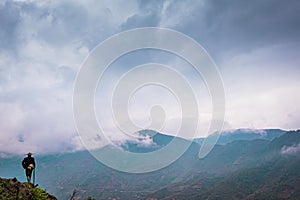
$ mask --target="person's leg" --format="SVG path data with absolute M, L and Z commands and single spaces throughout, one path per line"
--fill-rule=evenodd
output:
M 32 171 L 30 168 L 27 168 L 26 171 L 27 182 L 30 183 L 31 179 L 31 175 Z

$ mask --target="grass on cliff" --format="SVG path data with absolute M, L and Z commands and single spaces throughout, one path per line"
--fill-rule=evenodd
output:
M 48 194 L 44 189 L 38 188 L 33 187 L 31 184 L 19 182 L 17 179 L 1 179 L 0 177 L 0 199 L 13 200 L 19 199 L 20 200 L 25 200 L 29 199 L 32 200 L 54 200 L 57 199 L 53 196 Z

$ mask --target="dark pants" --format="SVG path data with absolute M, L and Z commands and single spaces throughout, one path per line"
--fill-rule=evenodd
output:
M 31 176 L 33 169 L 29 168 L 26 168 L 26 173 L 27 181 L 30 182 Z

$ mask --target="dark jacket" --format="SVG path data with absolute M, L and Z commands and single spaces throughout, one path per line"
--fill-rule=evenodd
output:
M 35 161 L 33 157 L 28 157 L 24 158 L 24 160 L 22 161 L 22 165 L 25 170 L 30 164 L 33 164 L 35 167 Z

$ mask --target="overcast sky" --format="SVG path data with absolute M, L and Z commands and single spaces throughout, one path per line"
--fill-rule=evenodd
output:
M 72 94 L 75 79 L 80 67 L 91 50 L 98 44 L 114 34 L 134 28 L 149 27 L 157 27 L 170 28 L 181 32 L 191 37 L 204 47 L 219 68 L 223 81 L 226 94 L 226 111 L 225 128 L 253 128 L 257 129 L 268 128 L 296 129 L 300 127 L 300 0 L 264 0 L 242 1 L 238 0 L 224 1 L 211 0 L 195 1 L 103 1 L 79 1 L 0 0 L 0 153 L 23 153 L 29 151 L 41 153 L 73 151 L 82 148 L 75 126 L 72 109 Z M 200 118 L 203 123 L 199 129 L 199 136 L 203 136 L 209 123 L 211 107 L 203 80 L 193 77 L 193 72 L 188 70 L 188 65 L 181 60 L 164 52 L 147 50 L 141 53 L 137 52 L 131 54 L 115 63 L 116 69 L 111 69 L 107 78 L 111 81 L 117 80 L 118 74 L 132 66 L 149 62 L 155 62 L 173 66 L 182 71 L 195 87 L 199 98 Z M 130 105 L 132 117 L 139 126 L 147 126 L 149 106 L 159 103 L 166 106 L 166 113 L 170 115 L 165 132 L 176 130 L 178 110 L 175 99 L 160 88 L 149 87 L 142 90 L 134 96 Z M 99 89 L 96 108 L 98 119 L 106 123 L 105 129 L 113 135 L 116 130 L 112 125 L 113 121 L 108 119 L 104 96 L 112 87 L 113 83 L 108 81 L 104 92 Z M 157 95 L 162 95 L 161 102 L 157 102 Z

